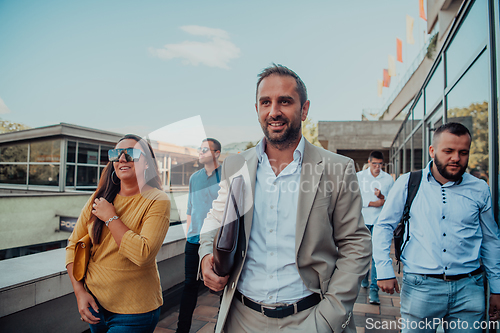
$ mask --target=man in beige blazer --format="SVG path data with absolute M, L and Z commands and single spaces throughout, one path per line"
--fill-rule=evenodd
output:
M 265 137 L 256 147 L 237 155 L 226 158 L 222 167 L 221 188 L 204 223 L 200 240 L 200 266 L 205 285 L 216 291 L 225 289 L 215 332 L 352 332 L 356 331 L 352 312 L 361 281 L 367 272 L 371 256 L 370 234 L 365 226 L 361 213 L 362 203 L 353 160 L 314 146 L 305 140 L 301 133 L 301 122 L 306 119 L 309 107 L 305 85 L 295 72 L 281 65 L 273 65 L 262 72 L 257 83 L 256 110 Z M 221 278 L 213 272 L 213 241 L 221 221 L 231 179 L 242 174 L 245 182 L 244 227 L 245 240 L 240 246 L 233 271 L 230 275 Z

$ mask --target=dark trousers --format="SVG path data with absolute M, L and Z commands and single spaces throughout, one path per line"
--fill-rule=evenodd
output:
M 181 300 L 179 312 L 177 333 L 188 333 L 191 326 L 192 317 L 197 301 L 198 292 L 201 281 L 197 279 L 199 260 L 198 250 L 200 245 L 186 242 L 185 251 L 185 278 L 184 287 Z

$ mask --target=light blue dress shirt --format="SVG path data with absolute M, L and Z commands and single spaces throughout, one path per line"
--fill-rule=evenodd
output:
M 200 233 L 204 220 L 212 206 L 212 202 L 216 199 L 220 188 L 219 184 L 221 175 L 221 165 L 209 175 L 207 175 L 205 168 L 200 169 L 191 176 L 189 182 L 189 190 L 187 210 L 187 215 L 191 215 L 191 223 L 187 235 L 187 242 L 194 244 L 199 244 Z
M 298 196 L 300 188 L 300 175 L 305 144 L 303 136 L 293 154 L 293 161 L 285 167 L 277 177 L 273 171 L 265 150 L 266 139 L 261 140 L 256 147 L 258 162 L 256 176 L 253 217 L 248 246 L 247 255 L 238 285 L 238 290 L 247 297 L 255 301 L 269 304 L 278 303 L 292 303 L 313 293 L 304 284 L 297 269 L 295 257 L 295 242 Z
M 423 171 L 421 184 L 410 210 L 410 239 L 400 257 L 404 265 L 404 272 L 419 274 L 439 274 L 454 275 L 472 272 L 480 266 L 480 258 L 484 264 L 492 293 L 500 293 L 500 238 L 499 229 L 493 216 L 490 191 L 487 183 L 467 173 L 464 174 L 461 181 L 447 183 L 442 185 L 436 181 L 431 172 L 432 160 Z M 394 230 L 402 215 L 407 195 L 407 185 L 409 177 L 409 173 L 401 176 L 395 183 L 373 230 L 373 255 L 376 265 L 378 279 L 388 279 L 395 277 L 389 254 Z

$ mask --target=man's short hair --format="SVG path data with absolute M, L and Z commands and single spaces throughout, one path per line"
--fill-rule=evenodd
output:
M 306 87 L 304 83 L 301 79 L 295 72 L 288 68 L 282 65 L 273 63 L 272 66 L 265 68 L 258 76 L 258 80 L 256 90 L 256 97 L 257 99 L 258 89 L 262 80 L 272 75 L 289 76 L 295 79 L 296 83 L 296 90 L 300 98 L 301 108 L 307 100 L 307 91 Z
M 470 131 L 463 125 L 459 123 L 454 122 L 451 122 L 444 124 L 439 127 L 435 130 L 432 142 L 433 147 L 434 146 L 436 145 L 440 135 L 444 132 L 448 132 L 457 136 L 459 136 L 468 135 L 470 139 L 472 139 Z
M 219 141 L 213 138 L 207 138 L 202 141 L 203 142 L 209 142 L 213 143 L 214 147 L 214 150 L 219 151 L 221 151 L 221 145 Z
M 370 160 L 370 162 L 373 158 L 377 159 L 384 160 L 384 157 L 382 152 L 378 151 L 372 151 L 369 156 L 368 160 Z

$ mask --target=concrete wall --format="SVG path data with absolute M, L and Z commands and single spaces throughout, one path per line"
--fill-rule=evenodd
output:
M 339 150 L 377 150 L 389 148 L 403 121 L 318 121 L 318 140 L 328 142 L 326 149 L 335 152 Z
M 0 249 L 1 250 L 65 240 L 69 238 L 70 233 L 65 231 L 59 231 L 60 216 L 72 217 L 77 218 L 80 214 L 82 208 L 88 200 L 92 193 L 47 193 L 39 194 L 28 193 L 21 195 L 5 195 L 1 196 L 0 205 Z M 186 190 L 181 192 L 169 193 L 171 200 L 171 222 L 186 220 L 187 194 Z

